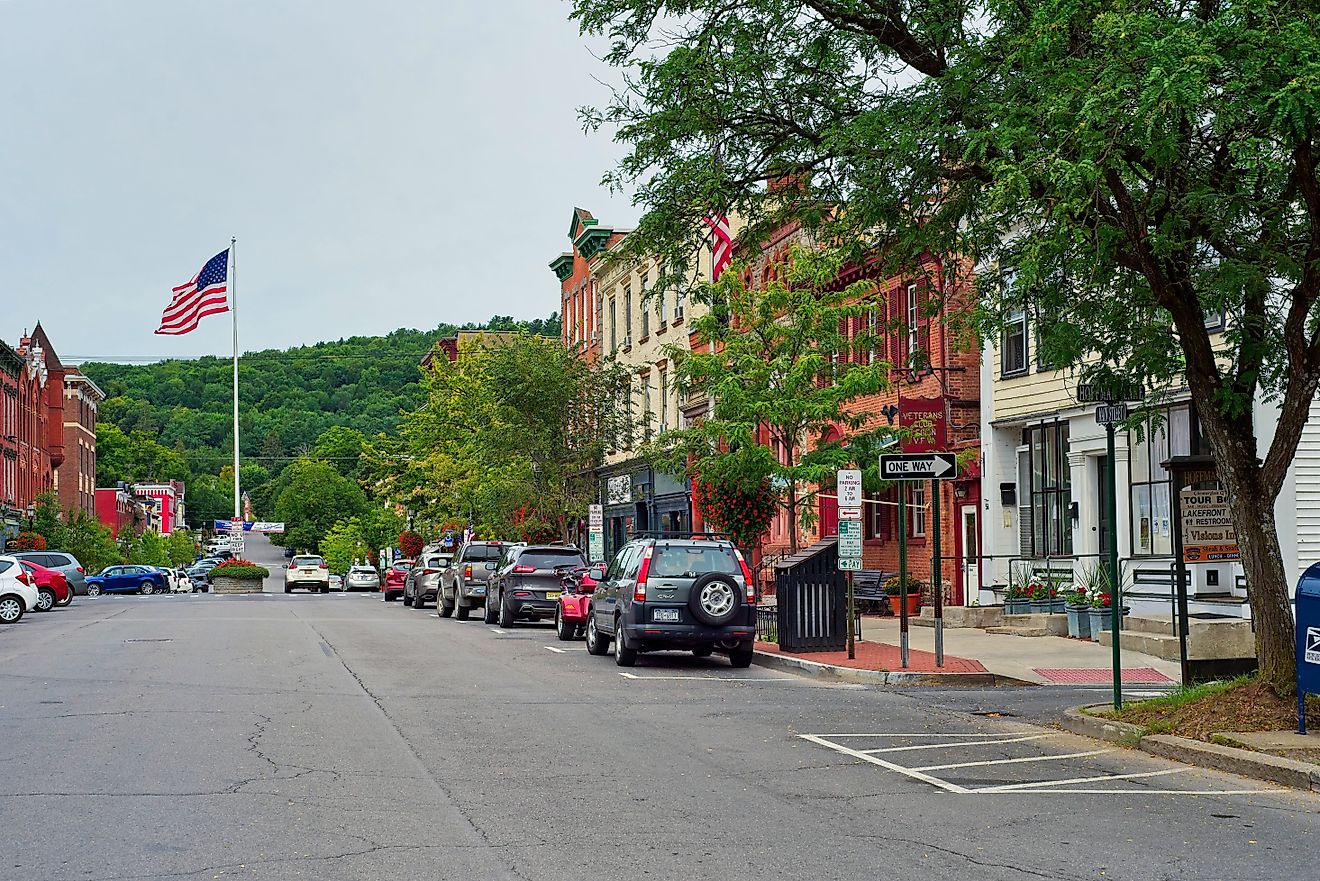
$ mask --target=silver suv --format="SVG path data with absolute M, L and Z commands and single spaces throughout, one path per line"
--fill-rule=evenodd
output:
M 440 578 L 438 604 L 440 617 L 454 616 L 459 620 L 467 620 L 472 610 L 485 608 L 487 582 L 501 556 L 510 543 L 499 541 L 473 541 L 462 547 Z
M 68 552 L 46 550 L 48 551 L 21 551 L 9 553 L 13 557 L 39 566 L 58 571 L 65 575 L 72 595 L 84 596 L 87 592 L 84 569 L 76 558 Z
M 717 649 L 728 654 L 733 667 L 748 667 L 753 659 L 756 624 L 754 582 L 743 557 L 730 541 L 712 538 L 679 538 L 645 537 L 633 539 L 620 550 L 608 568 L 596 566 L 590 574 L 597 582 L 587 620 L 587 650 L 594 655 L 607 654 L 613 641 L 616 664 L 632 667 L 641 652 L 686 649 L 698 657 L 707 657 Z

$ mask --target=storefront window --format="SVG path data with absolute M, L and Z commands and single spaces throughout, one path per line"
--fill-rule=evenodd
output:
M 1191 416 L 1189 408 L 1184 406 L 1150 411 L 1140 429 L 1129 432 L 1132 548 L 1134 556 L 1167 556 L 1173 553 L 1172 542 L 1171 476 L 1162 464 L 1173 455 L 1189 455 L 1193 449 Z
M 1024 431 L 1024 442 L 1027 448 L 1021 462 L 1020 486 L 1024 491 L 1023 515 L 1029 528 L 1029 535 L 1023 535 L 1023 550 L 1036 557 L 1069 556 L 1073 553 L 1071 511 L 1071 474 L 1068 461 L 1069 435 L 1068 422 L 1031 426 Z

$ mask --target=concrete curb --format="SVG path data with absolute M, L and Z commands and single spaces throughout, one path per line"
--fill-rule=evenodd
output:
M 1122 744 L 1137 749 L 1144 733 L 1143 727 L 1090 715 L 1084 711 L 1093 707 L 1083 706 L 1066 709 L 1059 726 L 1073 733 L 1093 738 Z
M 754 663 L 764 667 L 842 682 L 887 686 L 933 686 L 956 687 L 1037 686 L 1033 683 L 987 672 L 969 673 L 864 670 L 837 666 L 795 657 L 788 657 L 769 652 L 755 651 Z
M 1076 734 L 1122 744 L 1153 755 L 1190 765 L 1222 771 L 1306 791 L 1320 792 L 1320 765 L 1283 758 L 1245 749 L 1169 735 L 1146 735 L 1143 727 L 1089 715 L 1085 711 L 1091 707 L 1083 706 L 1067 709 L 1059 723 L 1062 728 Z

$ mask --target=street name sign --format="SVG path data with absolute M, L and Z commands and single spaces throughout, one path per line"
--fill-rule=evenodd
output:
M 946 452 L 916 454 L 883 454 L 879 458 L 881 480 L 951 480 L 957 477 L 957 463 L 955 454 Z
M 1138 402 L 1143 400 L 1143 393 L 1139 386 L 1122 383 L 1079 383 L 1076 396 L 1078 403 L 1118 403 L 1126 401 Z
M 1120 423 L 1124 421 L 1128 418 L 1129 412 L 1127 405 L 1123 403 L 1103 405 L 1097 408 L 1095 417 L 1098 424 L 1104 425 L 1108 425 Z
M 840 470 L 837 474 L 837 499 L 839 508 L 860 508 L 862 504 L 862 474 L 860 470 Z

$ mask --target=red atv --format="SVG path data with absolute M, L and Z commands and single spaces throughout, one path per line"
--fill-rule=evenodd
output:
M 558 598 L 555 621 L 558 638 L 564 642 L 584 637 L 590 599 L 597 584 L 588 574 L 588 567 L 577 567 L 562 574 L 561 581 L 563 589 Z

